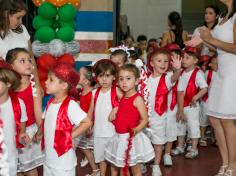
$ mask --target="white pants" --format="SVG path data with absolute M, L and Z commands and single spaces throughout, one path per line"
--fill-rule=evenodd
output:
M 158 145 L 162 145 L 166 143 L 166 117 L 151 117 L 149 120 L 149 124 L 151 131 L 151 143 L 154 144 Z
M 177 125 L 176 116 L 177 108 L 176 106 L 173 110 L 172 112 L 170 109 L 169 109 L 166 114 L 167 118 L 166 123 L 166 141 L 168 142 L 172 142 L 177 140 Z
M 44 163 L 43 170 L 43 175 L 46 176 L 75 176 L 75 168 L 74 168 L 70 170 L 61 170 L 53 168 L 50 167 L 45 164 Z
M 94 153 L 95 163 L 99 163 L 100 162 L 105 161 L 105 155 L 104 157 L 105 151 L 105 149 L 107 145 L 111 139 L 111 137 L 94 137 Z

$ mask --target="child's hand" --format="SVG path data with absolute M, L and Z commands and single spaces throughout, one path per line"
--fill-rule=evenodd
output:
M 178 110 L 176 114 L 176 117 L 177 121 L 186 120 L 186 117 L 183 111 L 184 110 Z
M 28 134 L 26 133 L 20 133 L 19 136 L 19 140 L 21 144 L 26 145 L 30 144 L 31 142 L 31 140 Z
M 91 137 L 93 133 L 93 129 L 91 128 L 90 128 L 86 131 L 85 135 L 87 138 Z
M 114 119 L 115 121 L 117 110 L 118 112 L 118 107 L 114 107 L 116 108 L 113 108 L 109 115 L 108 119 L 111 123 Z
M 177 70 L 181 69 L 181 64 L 182 60 L 180 56 L 178 55 L 174 55 L 170 58 L 172 59 L 171 63 L 173 68 Z
M 39 128 L 33 137 L 33 139 L 32 140 L 37 143 L 39 143 L 42 139 L 42 132 L 40 128 Z
M 198 98 L 195 96 L 191 99 L 193 100 L 190 102 L 190 107 L 196 107 L 197 105 Z
M 132 131 L 133 129 L 133 135 L 135 136 L 139 131 L 138 132 L 137 128 L 133 128 Z

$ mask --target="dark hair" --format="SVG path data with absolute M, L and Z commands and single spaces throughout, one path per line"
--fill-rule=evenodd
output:
M 171 12 L 168 16 L 168 20 L 169 18 L 170 23 L 176 27 L 174 30 L 171 31 L 173 31 L 175 35 L 175 39 L 174 43 L 178 44 L 182 49 L 183 47 L 183 41 L 182 37 L 183 33 L 183 28 L 182 21 L 181 17 L 179 13 L 175 11 Z
M 151 59 L 157 55 L 162 54 L 167 55 L 167 56 L 170 60 L 171 54 L 168 50 L 167 50 L 164 48 L 159 48 L 155 50 L 148 55 L 148 57 L 150 60 L 151 62 Z
M 137 42 L 146 41 L 147 41 L 147 37 L 144 35 L 139 35 L 137 38 Z
M 11 85 L 10 89 L 16 90 L 19 86 L 20 84 L 20 80 L 17 76 L 13 71 L 6 69 L 2 69 L 1 67 L 0 72 L 0 81 L 4 82 L 5 84 L 10 83 Z
M 127 51 L 125 51 L 121 49 L 117 49 L 119 50 L 115 50 L 115 51 L 111 53 L 110 58 L 112 58 L 114 56 L 121 55 L 124 63 L 126 63 L 128 58 L 128 56 L 126 52 Z
M 233 0 L 233 2 L 232 7 L 233 7 L 231 12 L 228 18 L 229 19 L 233 16 L 236 11 L 236 0 Z M 221 17 L 224 18 L 227 14 L 228 13 L 228 9 L 226 9 L 226 11 L 222 13 Z
M 140 52 L 139 51 L 142 51 L 139 49 L 136 48 L 135 50 L 128 50 L 129 53 L 130 53 L 130 55 L 129 58 L 131 58 L 132 60 L 137 60 L 139 58 L 140 55 Z M 139 52 L 139 53 L 138 53 Z
M 213 9 L 213 10 L 217 17 L 218 14 L 219 16 L 220 14 L 220 10 L 217 6 L 213 5 L 210 5 L 206 7 L 205 10 L 209 8 Z M 213 29 L 214 29 L 214 28 L 218 23 L 218 19 L 216 19 L 214 25 L 210 28 Z M 204 22 L 204 26 L 208 27 L 207 26 L 207 24 L 205 20 Z
M 94 72 L 96 76 L 96 77 L 102 74 L 103 75 L 108 71 L 110 71 L 111 74 L 116 77 L 117 75 L 117 68 L 115 64 L 110 60 L 106 59 L 103 60 L 105 61 L 101 61 L 100 63 L 95 64 L 95 67 Z
M 134 37 L 131 35 L 125 35 L 124 40 L 125 40 L 129 38 L 133 39 L 131 40 L 134 41 Z
M 123 65 L 120 69 L 119 72 L 123 70 L 126 71 L 128 71 L 134 73 L 135 78 L 138 79 L 140 77 L 140 73 L 139 70 L 135 65 L 131 64 L 125 64 L 127 65 Z
M 92 67 L 90 66 L 83 66 L 85 67 L 81 67 L 84 68 L 86 71 L 85 77 L 88 81 L 89 79 L 90 85 L 91 86 L 93 86 L 91 87 L 95 86 L 96 83 L 93 78 L 92 71 Z
M 10 29 L 10 25 L 9 16 L 17 13 L 23 11 L 27 11 L 27 8 L 25 4 L 22 0 L 2 0 L 0 3 L 0 36 L 3 40 L 5 38 L 8 33 Z M 23 31 L 23 30 L 22 26 L 19 26 L 19 27 L 11 31 L 13 31 L 17 33 L 22 33 Z
M 9 64 L 13 64 L 13 63 L 16 59 L 17 58 L 17 54 L 21 52 L 29 54 L 29 52 L 24 48 L 15 48 L 10 50 L 9 50 L 6 55 L 6 62 L 11 63 Z

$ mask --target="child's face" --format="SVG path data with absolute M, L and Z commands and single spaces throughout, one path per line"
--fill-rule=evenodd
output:
M 111 56 L 111 61 L 115 63 L 119 68 L 123 66 L 125 64 L 124 61 L 123 56 L 121 55 L 114 55 L 116 56 Z
M 66 89 L 67 87 L 68 89 L 68 85 L 67 83 L 62 81 L 57 77 L 56 76 L 54 73 L 50 72 L 49 71 L 48 78 L 45 83 L 46 91 L 47 94 L 50 94 L 55 95 L 61 92 L 61 91 Z
M 80 67 L 79 73 L 80 77 L 79 84 L 82 86 L 86 85 L 86 84 L 88 81 L 85 76 L 87 72 L 87 70 L 86 69 L 82 67 L 81 69 Z
M 139 80 L 135 78 L 135 77 L 134 73 L 126 70 L 121 70 L 119 73 L 118 83 L 120 88 L 125 92 L 127 92 L 131 90 L 135 90 L 135 88 L 138 84 L 138 82 Z
M 140 41 L 138 45 L 139 48 L 143 51 L 147 49 L 147 41 L 145 40 L 141 41 Z
M 155 56 L 151 58 L 151 60 L 150 64 L 153 68 L 153 70 L 155 73 L 162 74 L 166 72 L 168 68 L 169 64 L 169 59 L 167 55 L 165 54 L 156 54 L 158 55 L 153 55 Z
M 0 98 L 9 93 L 8 92 L 8 91 L 11 85 L 10 83 L 6 83 L 2 81 L 0 81 Z
M 218 69 L 217 58 L 212 58 L 210 64 L 209 62 L 209 66 L 213 71 L 217 72 Z
M 22 19 L 25 15 L 27 13 L 23 10 L 14 14 L 9 15 L 10 29 L 15 29 L 19 27 L 22 23 Z
M 198 60 L 193 56 L 189 55 L 190 54 L 185 53 L 183 58 L 182 61 L 182 66 L 185 68 L 189 68 L 197 64 Z
M 98 75 L 97 78 L 99 85 L 103 88 L 108 88 L 112 87 L 112 84 L 115 79 L 115 76 L 111 74 L 111 73 L 109 70 L 105 72 Z
M 23 76 L 27 76 L 31 74 L 32 74 L 33 70 L 33 66 L 32 59 L 28 53 L 23 52 L 19 52 L 16 57 L 17 58 L 13 61 L 12 65 L 14 70 L 19 73 L 19 74 Z

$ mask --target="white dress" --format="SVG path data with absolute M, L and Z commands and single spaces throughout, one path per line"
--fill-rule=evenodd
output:
M 217 56 L 218 66 L 218 70 L 214 82 L 212 82 L 211 89 L 209 93 L 208 105 L 207 110 L 207 114 L 213 116 L 217 118 L 226 119 L 236 119 L 236 102 L 235 104 L 236 96 L 236 54 L 229 53 L 217 48 L 218 58 Z M 214 37 L 224 42 L 230 43 L 234 43 L 233 38 L 233 25 L 236 17 L 235 13 L 234 16 L 229 19 L 225 23 L 220 25 L 221 19 L 219 20 L 219 24 L 215 27 L 212 33 Z

